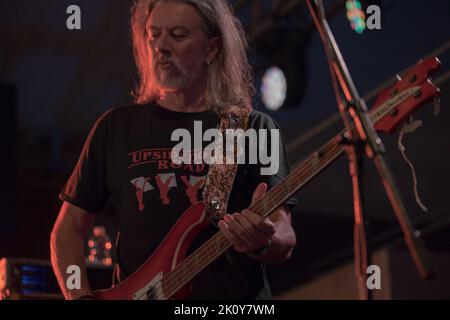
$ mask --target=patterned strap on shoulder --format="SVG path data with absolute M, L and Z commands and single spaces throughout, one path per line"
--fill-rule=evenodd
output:
M 219 111 L 220 119 L 219 129 L 222 133 L 222 137 L 226 137 L 226 129 L 233 129 L 235 130 L 242 129 L 239 135 L 239 130 L 234 132 L 237 137 L 232 146 L 224 145 L 229 150 L 223 150 L 224 143 L 221 139 L 217 139 L 214 150 L 219 151 L 214 156 L 214 162 L 210 165 L 203 193 L 203 198 L 208 216 L 215 222 L 223 218 L 226 212 L 229 197 L 234 181 L 238 166 L 238 161 L 239 157 L 242 153 L 242 149 L 238 149 L 238 146 L 243 146 L 243 144 L 238 143 L 239 139 L 243 139 L 243 133 L 247 128 L 250 110 L 251 109 L 234 106 L 223 108 Z M 230 160 L 232 154 L 233 161 Z

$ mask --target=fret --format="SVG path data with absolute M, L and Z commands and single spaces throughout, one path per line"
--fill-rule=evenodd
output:
M 220 233 L 219 239 L 220 241 L 220 251 L 223 252 L 227 250 L 230 246 L 230 242 L 228 240 L 224 235 Z
M 267 209 L 267 199 L 268 198 L 264 197 L 260 199 L 249 208 L 249 210 L 262 217 L 264 213 Z
M 193 264 L 195 265 L 194 272 L 197 273 L 200 269 L 201 268 L 200 265 L 199 260 L 198 262 L 199 258 L 198 255 L 192 255 L 192 258 L 191 258 L 194 262 Z
M 179 269 L 182 270 L 178 276 L 177 278 L 178 278 L 177 282 L 179 281 L 181 283 L 185 283 L 183 282 L 187 279 L 186 270 L 187 269 Z
M 213 261 L 216 256 L 214 255 L 215 251 L 214 252 L 214 247 L 212 247 L 211 249 L 210 247 L 210 251 L 209 249 L 207 253 L 207 257 L 209 261 L 209 262 Z
M 216 241 L 217 246 L 216 247 L 216 253 L 219 253 L 219 255 L 225 251 L 226 245 L 226 241 L 224 244 L 224 239 L 226 240 L 225 236 L 221 233 L 218 234 L 220 234 L 215 241 Z
M 291 192 L 292 188 L 290 184 L 290 181 L 288 180 L 282 182 L 282 187 L 283 187 L 286 194 L 289 194 Z
M 204 256 L 204 260 L 208 262 L 208 263 L 211 262 L 214 251 L 213 250 L 211 247 L 212 246 L 207 246 L 204 251 L 205 255 Z
M 222 248 L 221 249 L 221 244 L 220 239 L 214 239 L 212 242 L 214 243 L 214 247 L 216 252 L 219 252 Z
M 262 208 L 262 212 L 261 212 L 258 210 L 257 214 L 261 216 L 267 211 L 267 199 L 268 198 L 264 197 L 262 199 L 261 197 Z
M 185 266 L 185 270 L 186 268 L 189 272 L 191 270 L 195 271 L 195 260 L 193 259 L 191 259 L 187 261 Z
M 184 271 L 183 271 L 180 278 L 181 278 L 181 280 L 183 283 L 189 280 L 188 274 Z
M 181 287 L 180 279 L 178 275 L 177 277 L 176 275 L 175 280 L 176 287 Z

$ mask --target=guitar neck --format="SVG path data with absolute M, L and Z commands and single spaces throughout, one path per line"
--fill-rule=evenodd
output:
M 260 199 L 248 209 L 263 217 L 267 217 L 280 207 L 310 181 L 339 157 L 344 151 L 344 146 L 342 143 L 342 138 L 345 134 L 347 130 L 343 130 L 319 149 L 308 157 L 305 161 L 294 170 L 280 183 L 271 189 Z M 170 273 L 166 274 L 162 281 L 164 295 L 169 298 L 190 281 L 200 272 L 228 249 L 231 245 L 222 232 L 218 232 L 189 256 L 178 264 Z M 376 122 L 387 114 L 395 105 L 415 93 L 411 91 L 399 97 L 396 97 L 387 101 L 369 115 L 372 122 Z

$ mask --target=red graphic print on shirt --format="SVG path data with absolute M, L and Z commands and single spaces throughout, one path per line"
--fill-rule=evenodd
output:
M 170 204 L 170 199 L 168 196 L 169 189 L 176 186 L 175 176 L 172 172 L 171 174 L 160 174 L 156 176 L 155 177 L 156 183 L 159 189 L 160 193 L 160 197 L 162 201 L 163 204 L 166 205 Z
M 164 206 L 171 204 L 171 188 L 177 188 L 179 183 L 184 182 L 184 192 L 192 204 L 198 201 L 199 190 L 203 187 L 207 177 L 201 174 L 205 174 L 206 167 L 205 163 L 176 164 L 172 162 L 171 153 L 171 149 L 167 148 L 156 148 L 154 149 L 144 149 L 132 152 L 127 154 L 128 162 L 128 170 L 134 171 L 136 168 L 150 166 L 156 175 L 146 178 L 141 176 L 130 181 L 136 188 L 136 195 L 139 211 L 144 211 L 144 193 L 148 191 L 159 192 L 159 198 Z M 192 159 L 201 155 L 202 150 L 190 151 Z M 195 175 L 186 175 L 186 172 L 194 174 Z M 152 181 L 153 185 L 148 182 Z
M 130 181 L 136 188 L 136 196 L 137 198 L 139 211 L 143 211 L 145 206 L 144 207 L 143 196 L 144 192 L 146 192 L 154 189 L 154 187 L 149 183 L 150 177 L 146 178 L 144 177 L 140 177 Z
M 187 177 L 187 176 L 184 175 L 180 177 L 184 183 L 186 187 L 185 192 L 188 197 L 191 204 L 198 202 L 197 196 L 198 194 L 198 190 L 202 188 L 204 184 L 206 179 L 203 177 L 199 177 L 191 176 L 189 181 Z

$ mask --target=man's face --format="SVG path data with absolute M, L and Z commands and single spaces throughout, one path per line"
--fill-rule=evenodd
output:
M 172 1 L 158 3 L 152 11 L 147 25 L 149 37 L 148 39 L 153 59 L 153 70 L 160 89 L 168 91 L 176 91 L 191 87 L 201 81 L 203 81 L 206 74 L 206 63 L 211 60 L 211 40 L 207 39 L 202 29 L 203 22 L 200 16 L 194 7 L 180 2 Z

